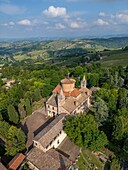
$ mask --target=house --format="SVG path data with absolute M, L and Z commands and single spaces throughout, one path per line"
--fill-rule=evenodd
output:
M 51 149 L 47 152 L 46 153 L 37 148 L 33 148 L 33 150 L 31 150 L 27 157 L 28 164 L 30 169 L 35 170 L 64 170 L 70 167 L 71 162 L 70 161 L 70 160 L 58 152 L 54 149 Z
M 8 170 L 17 170 L 17 168 L 19 168 L 25 158 L 25 155 L 21 154 L 23 153 L 18 153 L 9 163 L 7 166 Z
M 66 134 L 63 130 L 63 123 L 65 116 L 65 114 L 61 114 L 57 116 L 55 116 L 57 117 L 40 132 L 36 135 L 33 141 L 33 144 L 34 148 L 27 154 L 27 158 L 28 164 L 31 169 L 38 170 L 48 170 L 50 169 L 55 170 L 63 170 L 71 166 L 71 161 L 66 157 L 62 154 L 57 151 L 56 149 L 62 142 L 66 137 L 67 136 Z
M 66 115 L 62 114 L 58 116 L 47 126 L 39 133 L 36 135 L 33 141 L 34 142 L 34 146 L 43 151 L 44 152 L 45 152 L 52 148 L 57 148 L 67 135 L 66 134 L 63 130 L 63 123 L 65 116 Z
M 75 88 L 75 80 L 68 77 L 62 80 L 61 79 L 61 84 L 58 84 L 53 91 L 53 93 L 50 97 L 46 103 L 46 112 L 48 116 L 52 117 L 58 115 L 62 113 L 65 113 L 71 115 L 75 115 L 82 112 L 87 112 L 90 105 L 90 100 L 89 102 L 92 92 L 86 86 L 86 81 L 85 76 L 84 76 L 81 82 L 81 88 Z
M 15 80 L 10 80 L 6 82 L 5 86 L 7 90 L 10 89 L 15 82 Z

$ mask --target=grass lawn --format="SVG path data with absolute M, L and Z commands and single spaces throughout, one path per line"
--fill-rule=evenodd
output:
M 91 151 L 87 150 L 82 150 L 82 153 L 81 153 L 79 158 L 78 159 L 77 164 L 80 170 L 85 170 L 89 168 L 95 169 L 94 168 L 98 170 L 102 170 L 104 166 L 104 163 L 99 160 L 99 158 L 97 158 L 94 154 L 93 155 Z

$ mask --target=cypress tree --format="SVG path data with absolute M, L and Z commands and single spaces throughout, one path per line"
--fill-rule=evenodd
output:
M 27 115 L 31 115 L 32 111 L 32 110 L 29 99 L 27 98 L 25 102 L 26 111 Z
M 16 110 L 13 105 L 10 104 L 8 107 L 8 114 L 9 120 L 15 124 L 17 124 L 19 120 L 19 116 L 17 111 Z
M 41 99 L 41 94 L 39 89 L 35 89 L 34 92 L 34 100 L 37 101 Z
M 20 116 L 21 119 L 24 119 L 26 115 L 26 110 L 25 112 L 24 105 L 20 103 L 18 105 L 18 109 Z

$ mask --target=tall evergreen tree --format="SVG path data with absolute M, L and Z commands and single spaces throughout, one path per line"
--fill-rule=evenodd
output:
M 26 111 L 27 115 L 31 115 L 32 111 L 32 107 L 31 107 L 29 99 L 27 98 L 25 102 Z
M 26 112 L 23 104 L 19 103 L 18 106 L 18 110 L 20 115 L 20 119 L 24 119 L 26 115 Z
M 17 124 L 19 120 L 19 116 L 17 111 L 16 110 L 13 105 L 10 104 L 8 107 L 8 116 L 10 121 L 16 124 Z
M 108 114 L 108 108 L 106 102 L 102 99 L 98 97 L 97 97 L 94 103 L 94 107 L 93 105 L 94 111 L 95 119 L 99 126 L 103 124 L 107 119 L 109 115 Z
M 39 90 L 38 88 L 34 90 L 34 100 L 37 101 L 41 99 L 41 95 L 40 88 Z

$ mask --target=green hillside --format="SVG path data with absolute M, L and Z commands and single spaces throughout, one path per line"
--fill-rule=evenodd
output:
M 124 66 L 128 65 L 128 51 L 123 52 L 125 51 L 116 51 L 116 52 L 111 54 L 110 52 L 110 56 L 107 57 L 109 58 L 104 59 L 101 61 L 102 65 L 109 66 L 110 66 L 114 65 L 119 66 L 119 65 Z

